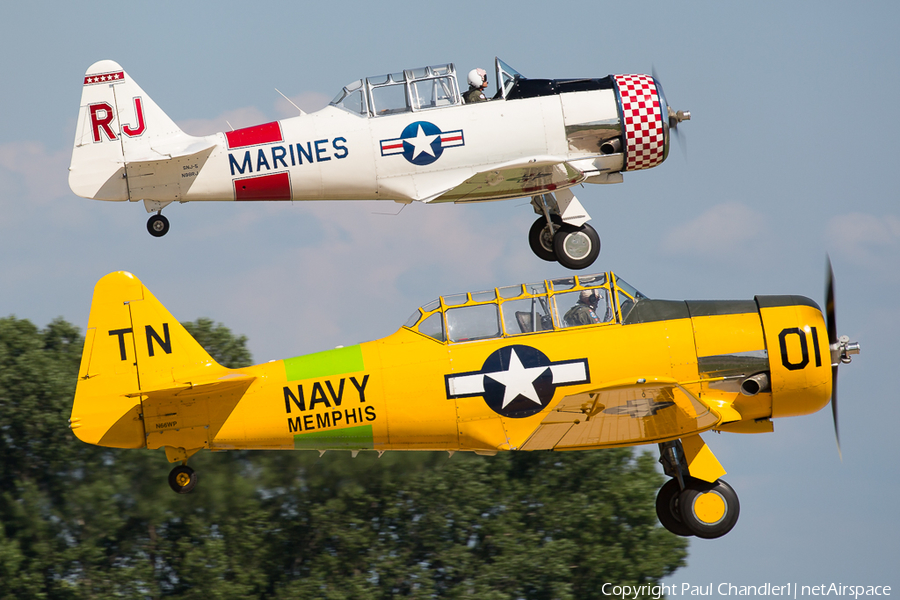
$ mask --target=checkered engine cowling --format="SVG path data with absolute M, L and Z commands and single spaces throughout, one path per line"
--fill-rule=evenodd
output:
M 654 78 L 648 75 L 635 75 L 613 75 L 618 91 L 620 102 L 620 108 L 626 143 L 625 158 L 625 170 L 629 171 L 652 168 L 663 162 L 667 150 L 666 111 L 665 102 Z

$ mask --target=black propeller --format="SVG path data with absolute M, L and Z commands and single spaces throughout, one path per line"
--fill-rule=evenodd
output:
M 667 115 L 669 130 L 678 143 L 685 155 L 687 156 L 686 139 L 678 130 L 678 124 L 691 119 L 691 113 L 688 111 L 675 111 L 666 101 L 667 107 Z M 661 87 L 654 65 L 652 71 L 652 76 L 658 87 Z
M 830 257 L 827 257 L 826 288 L 825 292 L 826 312 L 826 319 L 832 366 L 832 393 L 831 402 L 836 441 L 839 454 L 842 461 L 842 454 L 840 445 L 838 419 L 838 390 L 837 386 L 838 378 L 838 368 L 841 363 L 850 363 L 852 354 L 859 354 L 860 350 L 859 344 L 855 342 L 850 342 L 848 336 L 837 336 L 834 282 L 834 276 Z

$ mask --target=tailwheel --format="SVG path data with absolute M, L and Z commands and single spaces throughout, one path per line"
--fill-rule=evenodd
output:
M 173 491 L 180 494 L 186 494 L 191 492 L 196 485 L 198 477 L 194 470 L 186 465 L 179 465 L 170 472 L 168 480 L 169 484 Z
M 554 236 L 553 240 L 554 252 L 559 263 L 568 269 L 579 270 L 589 267 L 598 257 L 600 250 L 600 241 L 599 236 L 592 226 L 585 224 L 579 227 L 563 223 Z
M 737 495 L 729 484 L 721 480 L 711 483 L 691 478 L 685 481 L 685 488 L 677 497 L 678 508 L 682 522 L 695 536 L 706 539 L 712 539 L 720 537 L 728 533 L 735 525 L 739 517 L 740 507 Z
M 147 226 L 148 232 L 155 237 L 162 237 L 169 231 L 169 222 L 167 218 L 160 213 L 152 216 L 148 219 Z
M 539 217 L 533 224 L 529 232 L 528 237 L 530 246 L 535 255 L 541 259 L 550 262 L 555 262 L 557 259 L 554 248 L 553 238 L 555 233 L 559 228 L 561 224 L 561 220 L 557 215 L 552 215 L 551 218 L 552 225 L 548 223 L 546 217 Z
M 677 479 L 671 479 L 659 490 L 656 501 L 656 510 L 659 521 L 667 530 L 677 535 L 684 537 L 689 537 L 695 534 L 682 522 L 680 512 L 679 497 L 682 491 Z

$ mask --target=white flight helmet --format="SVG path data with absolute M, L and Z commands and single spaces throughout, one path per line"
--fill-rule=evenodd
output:
M 486 83 L 487 79 L 487 72 L 483 69 L 477 68 L 472 70 L 468 73 L 467 80 L 469 85 L 476 88 L 481 88 Z

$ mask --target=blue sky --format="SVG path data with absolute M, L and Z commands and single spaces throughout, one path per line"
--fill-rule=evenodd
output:
M 525 240 L 533 215 L 525 199 L 471 206 L 409 206 L 397 215 L 398 205 L 368 202 L 285 204 L 194 203 L 166 208 L 172 231 L 163 239 L 148 236 L 143 206 L 80 199 L 67 189 L 67 171 L 85 68 L 99 59 L 115 59 L 185 131 L 199 135 L 294 115 L 296 111 L 274 91 L 278 88 L 307 110 L 321 107 L 352 79 L 452 61 L 462 73 L 501 58 L 527 76 L 558 78 L 657 71 L 671 104 L 694 115 L 681 129 L 687 146 L 654 170 L 626 174 L 623 185 L 587 186 L 578 192 L 604 242 L 596 270 L 614 270 L 651 298 L 750 299 L 756 294 L 801 294 L 822 301 L 826 252 L 831 255 L 836 274 L 839 331 L 862 343 L 862 354 L 840 372 L 843 463 L 835 450 L 830 411 L 777 421 L 774 435 L 705 435 L 740 497 L 743 512 L 735 529 L 722 540 L 691 542 L 689 564 L 666 583 L 893 585 L 899 591 L 900 534 L 897 430 L 900 414 L 890 375 L 900 355 L 900 209 L 895 181 L 896 165 L 900 6 L 894 3 L 786 2 L 494 3 L 462 1 L 447 4 L 391 1 L 356 4 L 252 3 L 18 3 L 4 8 L 4 81 L 0 92 L 0 314 L 29 318 L 41 327 L 58 315 L 85 328 L 93 284 L 110 270 L 132 270 L 181 321 L 207 315 L 248 337 L 257 362 L 378 338 L 396 330 L 416 308 L 438 295 L 560 276 L 565 270 L 533 257 Z

